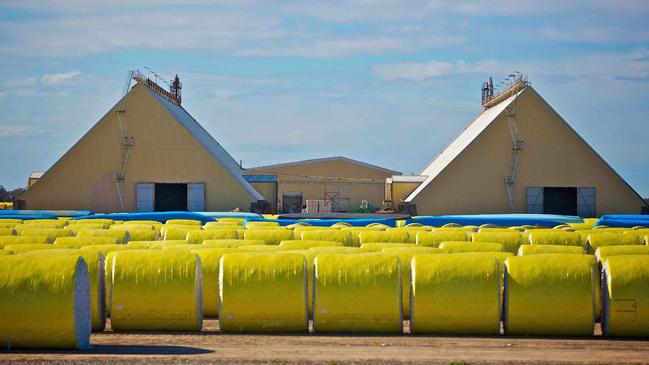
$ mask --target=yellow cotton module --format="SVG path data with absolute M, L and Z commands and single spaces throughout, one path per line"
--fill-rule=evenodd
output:
M 202 222 L 198 220 L 178 219 L 170 219 L 165 222 L 165 225 L 170 226 L 178 225 L 181 226 L 201 226 Z
M 189 244 L 201 244 L 204 240 L 221 239 L 237 239 L 238 237 L 237 230 L 235 229 L 219 228 L 221 229 L 200 230 L 187 232 L 186 237 Z
M 603 292 L 602 331 L 604 336 L 621 337 L 649 337 L 649 256 L 645 255 L 608 256 L 603 266 Z
M 16 245 L 8 245 L 4 247 L 4 250 L 9 252 L 13 254 L 17 254 L 26 252 L 31 251 L 47 249 L 51 249 L 56 248 L 51 244 L 18 244 Z
M 621 246 L 603 246 L 598 248 L 595 252 L 595 256 L 598 261 L 605 261 L 605 259 L 612 256 L 629 255 L 649 255 L 649 246 L 643 245 L 623 245 Z
M 615 233 L 607 233 L 596 232 L 588 234 L 587 238 L 588 246 L 588 251 L 593 254 L 599 247 L 608 246 L 635 245 L 643 245 L 643 239 L 636 235 L 631 234 Z
M 278 245 L 286 250 L 301 250 L 308 249 L 314 247 L 332 247 L 330 246 L 338 247 L 342 247 L 345 245 L 341 242 L 331 241 L 307 240 L 287 240 L 279 242 L 281 243 Z
M 94 245 L 115 244 L 119 243 L 119 239 L 114 237 L 58 237 L 54 242 L 55 248 L 80 248 L 86 246 Z
M 472 233 L 471 236 L 473 242 L 490 242 L 501 243 L 503 246 L 503 251 L 512 253 L 517 254 L 519 247 L 523 244 L 527 242 L 523 237 L 523 233 L 516 231 L 497 231 L 495 232 L 484 232 Z
M 314 331 L 318 333 L 402 333 L 401 272 L 398 256 L 380 253 L 354 254 L 321 254 L 316 257 L 315 262 L 313 325 Z
M 49 242 L 53 242 L 56 238 L 60 237 L 71 236 L 73 232 L 69 229 L 47 228 L 34 228 L 32 229 L 25 229 L 19 232 L 19 236 L 46 236 Z
M 43 244 L 51 242 L 47 236 L 0 236 L 0 248 L 3 248 L 8 245 L 29 244 Z
M 0 347 L 9 350 L 17 348 L 84 349 L 90 347 L 91 320 L 90 283 L 87 266 L 82 257 L 74 255 L 56 255 L 51 257 L 44 255 L 14 255 L 10 256 L 0 256 L 0 312 L 2 316 L 0 323 Z
M 545 254 L 585 254 L 586 252 L 584 247 L 580 246 L 560 245 L 538 244 L 531 244 L 529 245 L 524 245 L 520 246 L 518 254 L 520 256 L 530 255 Z
M 505 333 L 511 335 L 587 336 L 593 336 L 595 313 L 595 280 L 597 276 L 594 272 L 594 258 L 586 255 L 564 254 L 516 256 L 506 259 L 504 290 L 505 314 L 504 312 Z
M 458 241 L 456 242 L 451 241 L 447 242 L 442 242 L 439 247 L 450 253 L 475 252 L 503 252 L 503 244 L 494 242 L 480 242 Z
M 305 256 L 301 254 L 287 253 L 270 253 L 266 254 L 254 253 L 224 254 L 221 259 L 219 280 L 220 286 L 220 298 L 219 323 L 222 332 L 291 332 L 306 333 L 308 329 L 307 302 L 307 269 Z
M 202 289 L 203 311 L 204 316 L 216 317 L 218 315 L 219 301 L 219 280 L 220 260 L 221 256 L 227 253 L 236 253 L 240 251 L 235 248 L 201 248 L 201 246 L 193 246 L 191 252 L 198 254 L 201 261 L 202 277 Z
M 580 234 L 576 232 L 571 232 L 556 230 L 530 230 L 528 234 L 530 244 L 535 245 L 553 245 L 576 246 L 581 246 L 585 247 L 585 243 L 582 239 Z
M 441 242 L 450 241 L 468 241 L 469 237 L 465 231 L 458 231 L 434 231 L 430 232 L 426 231 L 421 231 L 416 233 L 416 239 L 415 241 L 417 245 L 425 247 L 439 247 Z
M 478 255 L 456 254 L 452 255 L 416 255 L 412 260 L 412 303 L 411 334 L 463 334 L 498 335 L 500 330 L 501 288 L 501 276 L 498 261 L 494 258 L 488 258 Z
M 265 240 L 256 240 L 234 239 L 215 239 L 213 240 L 204 240 L 200 247 L 212 247 L 216 248 L 220 247 L 225 248 L 237 248 L 237 247 L 254 245 L 256 246 L 265 245 Z
M 279 245 L 280 242 L 286 240 L 293 240 L 293 231 L 286 229 L 270 229 L 268 230 L 246 230 L 244 234 L 244 239 L 249 240 L 264 240 L 266 245 Z
M 367 231 L 360 233 L 359 240 L 360 244 L 369 243 L 410 243 L 409 233 L 406 231 Z
M 346 230 L 327 229 L 323 230 L 318 230 L 296 231 L 295 238 L 307 241 L 334 241 L 339 242 L 346 246 L 352 246 L 352 235 L 350 231 Z
M 130 239 L 130 235 L 129 235 L 128 231 L 120 230 L 98 229 L 82 229 L 78 231 L 77 237 L 109 237 L 117 239 L 117 244 L 123 244 L 127 243 Z
M 171 240 L 186 240 L 187 234 L 193 231 L 201 231 L 201 226 L 197 225 L 171 225 L 167 226 L 163 226 L 161 229 L 161 233 L 164 241 Z
M 153 250 L 129 250 L 115 252 L 113 264 L 110 311 L 112 329 L 118 331 L 200 331 L 202 327 L 202 276 L 201 263 L 197 254 L 188 252 Z

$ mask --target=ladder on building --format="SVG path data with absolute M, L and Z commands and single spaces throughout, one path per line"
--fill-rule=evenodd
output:
M 121 138 L 122 154 L 120 170 L 114 173 L 114 179 L 115 179 L 117 194 L 122 212 L 125 208 L 124 203 L 124 196 L 125 188 L 124 181 L 126 169 L 129 157 L 134 144 L 134 137 L 128 135 L 127 130 L 126 94 L 128 93 L 133 76 L 133 71 L 130 71 L 123 92 L 122 98 L 115 110 L 121 134 Z
M 513 186 L 515 182 L 520 155 L 523 149 L 524 141 L 519 138 L 518 130 L 516 120 L 516 104 L 518 95 L 518 91 L 515 97 L 511 104 L 505 109 L 505 116 L 506 116 L 512 139 L 512 157 L 511 174 L 504 177 L 504 182 L 506 186 L 509 201 L 512 213 L 516 213 L 515 202 L 513 194 Z

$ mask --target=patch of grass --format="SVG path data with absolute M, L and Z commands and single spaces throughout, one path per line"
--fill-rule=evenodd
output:
M 471 365 L 467 362 L 460 361 L 462 362 L 460 362 L 454 361 L 447 364 L 450 365 Z
M 337 365 L 337 362 L 333 360 L 331 360 L 327 362 L 327 365 Z
M 270 360 L 269 358 L 269 363 L 272 364 L 280 364 L 282 361 L 280 359 L 276 358 L 271 358 Z

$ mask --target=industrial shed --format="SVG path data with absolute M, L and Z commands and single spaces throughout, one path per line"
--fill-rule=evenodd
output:
M 585 141 L 570 126 L 532 87 L 520 74 L 504 92 L 494 96 L 492 82 L 483 85 L 483 111 L 436 157 L 419 174 L 425 178 L 403 201 L 404 206 L 415 204 L 417 214 L 433 215 L 442 214 L 516 213 L 547 213 L 576 215 L 587 217 L 616 213 L 640 213 L 647 205 L 634 189 Z
M 265 198 L 271 206 L 272 211 L 280 213 L 298 213 L 307 204 L 307 200 L 319 200 L 324 201 L 332 212 L 348 212 L 360 207 L 364 201 L 375 207 L 380 208 L 383 202 L 386 178 L 399 173 L 395 171 L 348 158 L 339 156 L 314 159 L 249 168 L 245 170 L 246 178 Z
M 218 142 L 181 106 L 180 83 L 177 77 L 169 91 L 135 71 L 132 75 L 137 82 L 132 88 L 128 85 L 126 95 L 47 171 L 33 184 L 22 198 L 26 200 L 26 209 L 50 209 L 91 210 L 97 212 L 186 210 L 193 211 L 225 211 L 234 209 L 249 210 L 252 204 L 264 199 L 243 176 L 243 170 Z

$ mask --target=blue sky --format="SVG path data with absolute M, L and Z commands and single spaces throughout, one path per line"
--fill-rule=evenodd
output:
M 515 70 L 526 73 L 537 91 L 645 198 L 649 193 L 649 1 L 465 1 L 353 0 L 321 1 L 193 1 L 134 1 L 118 6 L 106 1 L 80 0 L 0 1 L 0 184 L 12 188 L 25 185 L 30 171 L 46 170 L 120 98 L 128 70 L 150 68 L 169 79 L 178 72 L 183 82 L 183 104 L 234 157 L 249 166 L 336 155 L 342 155 L 407 173 L 418 173 L 480 110 L 480 83 L 491 75 L 496 81 Z

